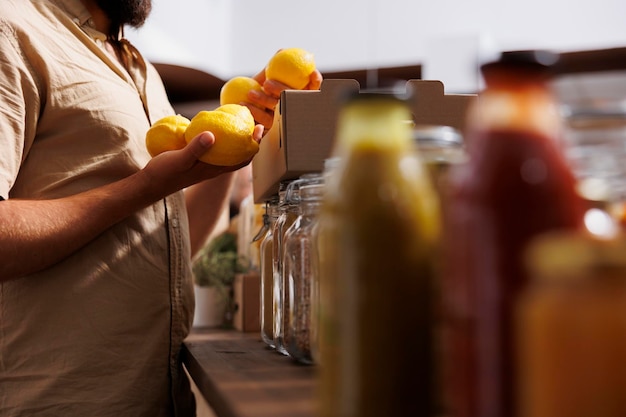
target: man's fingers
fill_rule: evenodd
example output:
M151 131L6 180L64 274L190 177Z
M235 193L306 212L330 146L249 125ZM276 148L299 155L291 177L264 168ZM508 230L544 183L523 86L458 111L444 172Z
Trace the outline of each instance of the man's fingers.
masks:
M310 78L309 83L305 88L305 89L310 90L319 90L321 86L323 79L323 77L321 73L317 70L316 70L311 74Z
M273 96L264 91L262 92L255 90L250 90L247 97L250 103L257 106L270 109L274 109L278 103L280 95L279 91L276 96Z
M208 131L206 131L197 135L185 148L188 153L194 162L200 158L215 142L215 137L213 133Z
M255 141L256 140L259 144L264 133L265 129L264 125L260 124L256 124L252 135Z
M262 109L253 105L247 105L251 112L257 124L265 125L268 129L272 126L274 117L273 113L266 109Z

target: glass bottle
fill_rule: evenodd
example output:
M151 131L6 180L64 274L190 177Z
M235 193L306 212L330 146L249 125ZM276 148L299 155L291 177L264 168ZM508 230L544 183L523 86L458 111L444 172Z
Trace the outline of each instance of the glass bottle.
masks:
M539 51L504 52L498 60L485 64L481 68L486 84L475 105L469 111L465 135L469 162L452 169L450 203L446 210L445 232L444 277L442 281L445 365L444 378L446 413L459 417L516 417L514 380L515 332L512 314L517 297L527 284L527 273L522 263L522 257L528 243L539 234L553 230L582 228L585 207L575 189L575 180L564 158L560 143L561 128L555 100L547 84L550 65L556 61L556 55Z
M519 359L517 364L520 417L557 417L590 416L619 417L626 415L626 316L626 242L623 236L606 239L586 233L556 232L541 236L532 243L526 258L531 278L529 285L520 298L517 308Z
M285 234L284 263L284 270L287 306L287 320L288 328L285 334L286 347L290 356L300 363L313 364L311 353L311 315L312 293L311 286L314 281L312 276L315 270L313 263L315 259L313 250L315 245L313 231L317 218L323 190L323 184L307 184L300 185L300 214Z
M265 231L260 231L255 238L257 241L264 234L260 247L260 273L261 277L260 296L260 315L261 337L264 342L271 348L275 348L274 325L273 269L273 244L274 236L273 231L275 223L278 217L278 198L276 197L266 202L266 214L264 217L264 227Z
M361 93L350 99L340 111L333 155L341 159L326 183L326 189L319 216L318 244L320 267L320 308L321 332L319 341L320 357L320 415L324 417L417 416L431 416L433 397L433 260L436 255L439 227L437 198L425 169L413 155L411 127L406 121L412 118L405 102L392 95Z

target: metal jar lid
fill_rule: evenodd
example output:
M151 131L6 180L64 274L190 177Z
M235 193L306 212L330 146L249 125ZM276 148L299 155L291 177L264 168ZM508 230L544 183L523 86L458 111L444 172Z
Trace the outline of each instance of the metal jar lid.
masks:
M414 139L420 147L439 147L454 148L463 147L463 139L461 133L453 127L440 125L416 125L413 130L413 137Z
M423 160L427 162L437 162L456 163L463 162L466 156L465 154L463 137L459 131L453 127L440 125L416 125L413 129L413 139L419 153Z

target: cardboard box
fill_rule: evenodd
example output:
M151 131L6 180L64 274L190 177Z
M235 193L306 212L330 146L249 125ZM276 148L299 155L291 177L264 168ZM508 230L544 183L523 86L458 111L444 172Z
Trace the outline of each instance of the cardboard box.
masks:
M252 161L254 199L256 203L263 203L278 192L280 181L297 179L303 174L311 172L322 172L324 164L324 160L330 156L333 148L337 117L345 96L360 91L360 85L356 80L342 79L325 79L319 91L286 90L281 94L281 98L276 110L273 126L262 140L259 152ZM415 122L419 124L431 124L451 126L463 131L468 106L475 99L477 95L445 95L443 83L436 80L409 80L406 84L406 92Z
M415 124L437 125L450 126L464 132L467 115L467 111L471 103L477 99L477 95L473 94L445 94L443 82L435 80L409 80L406 85L407 93L410 94L409 101Z
M339 107L344 95L359 92L359 83L355 80L330 80L324 80L319 91L301 90L287 90L283 92L276 110L272 127L262 140L260 148L252 163L254 201L260 204L277 193L281 181L295 179L305 173L322 171L325 159L330 155Z
M260 332L260 275L255 272L245 274L236 274L233 286L235 309L235 313L233 319L233 324L236 330L247 332Z

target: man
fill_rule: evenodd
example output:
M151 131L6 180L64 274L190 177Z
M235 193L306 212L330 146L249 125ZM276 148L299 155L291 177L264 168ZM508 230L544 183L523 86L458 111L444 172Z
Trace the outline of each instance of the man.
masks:
M215 142L212 132L201 133L184 150L167 152L150 160L144 145L145 132L155 120L174 113L157 73L120 34L124 25L140 26L150 11L150 0L1 0L0 5L0 293L0 417L29 416L194 416L194 402L179 359L180 346L189 331L193 307L190 261L192 252L210 231L229 192L235 169L202 164L197 158ZM250 107L258 123L254 136L259 141L265 124L271 124L272 110L283 86L259 76L267 94L256 98ZM322 78L319 72L313 75L309 88L318 88Z

